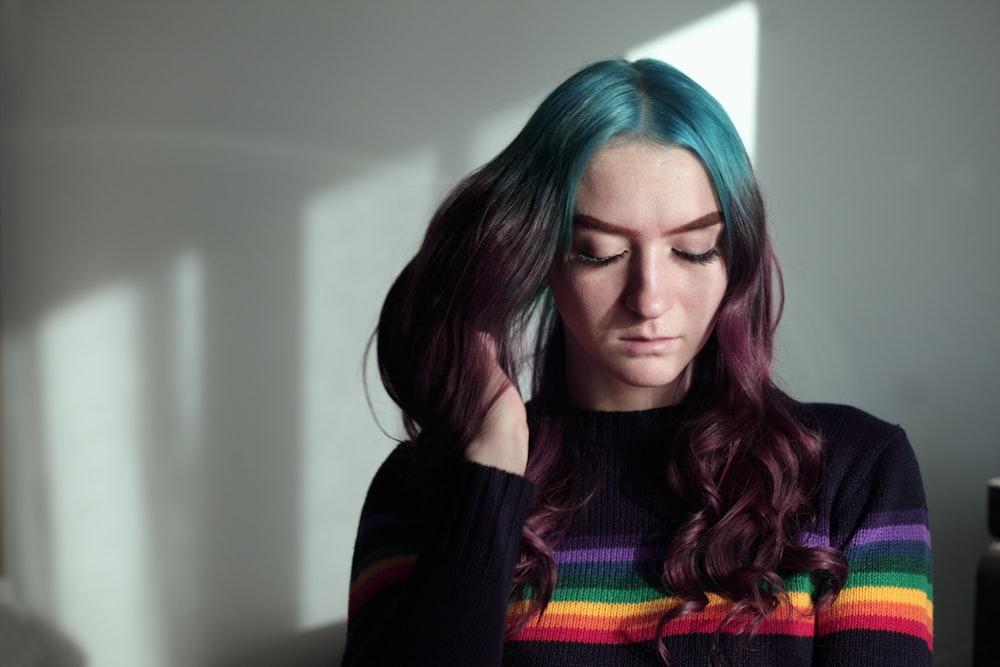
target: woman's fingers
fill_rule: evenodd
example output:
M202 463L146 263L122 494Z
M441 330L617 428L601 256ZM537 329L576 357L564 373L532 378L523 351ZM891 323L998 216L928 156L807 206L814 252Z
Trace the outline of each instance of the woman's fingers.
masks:
M492 336L482 332L481 339L489 358L493 361L493 372L488 390L483 398L484 407L489 406L479 432L466 449L465 456L467 460L523 475L526 467L528 448L528 430L525 406L517 390L496 360L496 345Z

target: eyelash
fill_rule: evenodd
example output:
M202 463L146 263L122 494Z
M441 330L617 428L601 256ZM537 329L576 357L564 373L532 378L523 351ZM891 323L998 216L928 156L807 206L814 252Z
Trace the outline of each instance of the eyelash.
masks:
M573 258L580 263L589 266L604 266L609 265L624 257L625 253L623 252L615 255L604 257L596 257L583 253L578 253L573 256Z
M703 253L697 254L690 253L679 249L673 249L673 253L681 259L694 264L703 265L707 265L713 262L719 255L718 249L714 247ZM573 259L584 265L597 267L609 265L624 257L626 253L624 252L615 255L604 257L596 257L583 253L578 253L573 255Z
M689 262L701 265L706 265L712 263L719 255L718 249L714 247L703 253L699 254L694 254L683 251L684 250L674 249L673 251L677 256Z

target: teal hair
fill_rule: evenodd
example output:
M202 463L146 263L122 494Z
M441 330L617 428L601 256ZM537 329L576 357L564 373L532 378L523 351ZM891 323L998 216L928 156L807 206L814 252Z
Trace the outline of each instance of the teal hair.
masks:
M646 59L637 61L611 60L594 63L571 76L547 96L512 143L490 164L507 166L514 171L512 183L550 189L560 195L550 200L558 205L559 238L564 248L568 246L577 185L584 170L595 152L607 144L633 140L686 148L699 158L707 170L719 199L728 234L736 234L741 240L754 235L752 230L732 228L745 222L749 215L743 202L748 192L756 192L757 188L749 158L735 126L721 105L710 93L681 71L659 60Z

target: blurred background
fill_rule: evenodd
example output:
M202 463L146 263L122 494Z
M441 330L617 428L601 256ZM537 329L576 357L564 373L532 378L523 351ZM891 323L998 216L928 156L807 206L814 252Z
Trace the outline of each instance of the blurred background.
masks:
M924 473L935 543L936 664L970 664L974 569L985 544L985 480L1000 473L998 379L1000 219L995 201L1000 182L1000 5L994 1L642 0L515 0L235 1L150 3L0 0L2 123L0 139L0 211L2 215L3 611L28 656L59 650L65 662L103 667L207 666L262 642L331 627L346 617L349 566L356 521L369 479L394 444L376 422L395 435L399 422L373 374L370 411L362 380L363 351L387 286L415 249L435 204L455 181L501 149L545 93L583 63L610 56L655 54L680 66L712 90L731 111L754 155L785 274L787 303L779 340L779 377L798 399L851 403L907 428Z

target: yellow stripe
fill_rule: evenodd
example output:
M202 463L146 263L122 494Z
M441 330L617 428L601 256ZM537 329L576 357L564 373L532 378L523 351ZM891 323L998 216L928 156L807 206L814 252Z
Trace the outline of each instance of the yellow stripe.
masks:
M853 587L842 591L837 599L837 603L855 603L866 602L902 604L915 606L923 609L932 618L933 603L924 592L917 589L897 587Z
M564 601L552 602L547 606L546 615L566 614L604 618L610 616L622 617L650 614L660 614L676 606L681 601L674 597L665 597L660 599L638 603L610 603L579 601ZM812 614L812 602L809 594L802 592L792 592L790 596L793 608L802 613ZM708 593L709 603L703 613L707 613L728 607L732 603L717 594ZM778 611L789 606L785 603L780 603Z
M547 607L547 614L568 614L597 617L616 616L631 616L662 612L675 606L681 601L673 596L639 603L612 603L585 601L553 601ZM933 609L933 603L923 591L909 588L893 587L855 587L841 592L835 604L861 603L878 604L886 603L908 605L921 609L931 617ZM789 594L793 608L804 613L811 613L813 605L810 595L805 592L793 592ZM717 594L708 593L709 603L702 614L720 608L728 607L731 603ZM520 603L512 603L512 610L516 610ZM788 606L783 601L779 606L779 610Z

